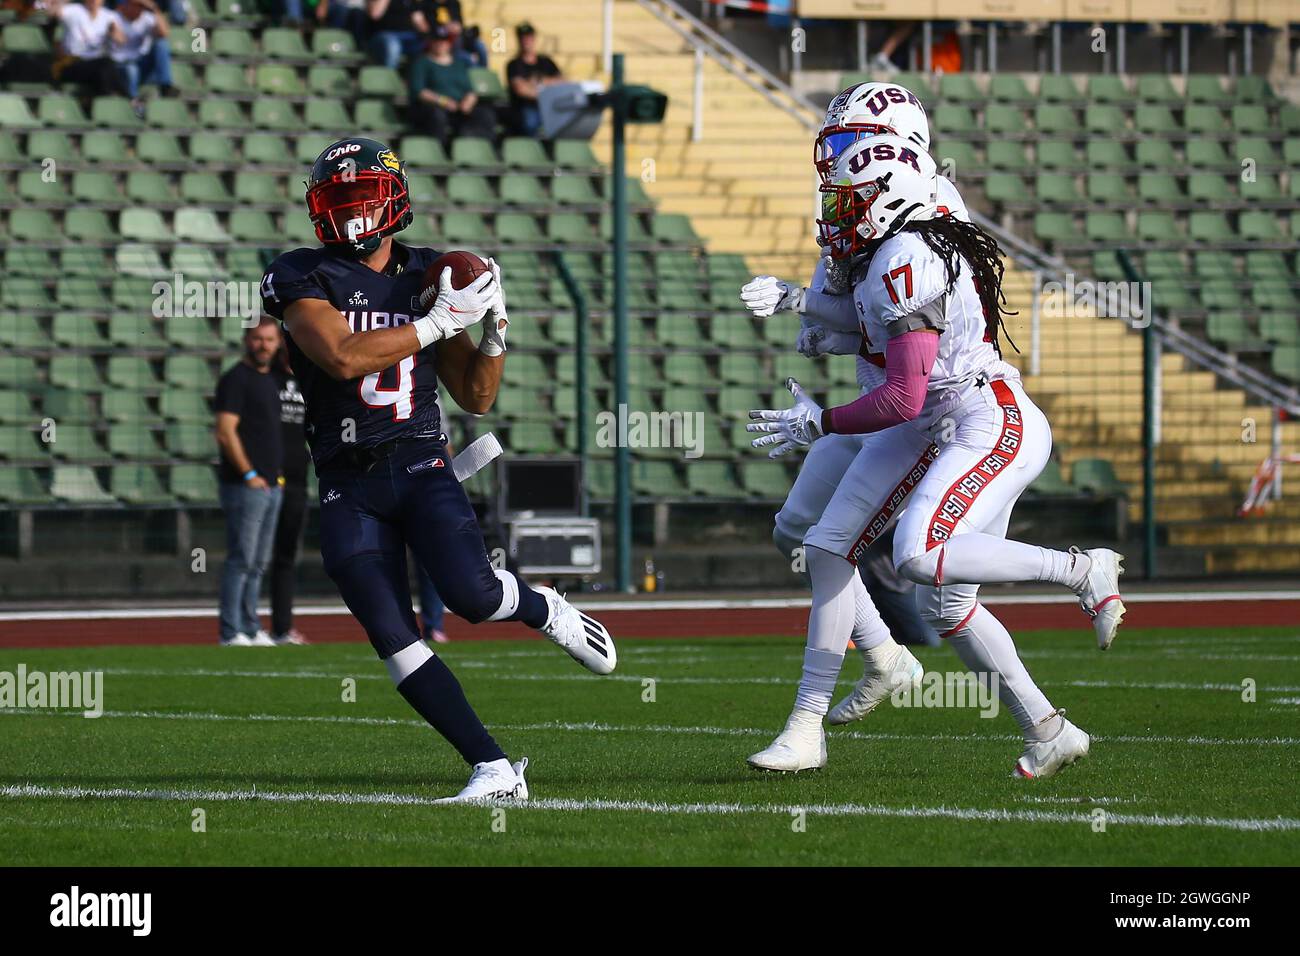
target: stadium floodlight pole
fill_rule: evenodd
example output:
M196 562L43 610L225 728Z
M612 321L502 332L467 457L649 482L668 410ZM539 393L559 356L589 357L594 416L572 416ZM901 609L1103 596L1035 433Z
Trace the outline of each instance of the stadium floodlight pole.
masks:
M589 316L585 294L574 276L562 251L556 250L553 254L557 272L572 302L575 319L575 372L577 450L580 460L585 484L590 487L588 476L587 424L589 417L587 382L588 328ZM588 497L584 494L582 499L584 517L588 512Z
M1143 496L1142 504L1144 545L1143 564L1145 578L1152 581L1157 575L1157 545L1155 499L1156 445L1156 386L1160 346L1154 324L1154 304L1148 295L1137 300L1144 303L1142 336L1143 364L1142 384ZM1142 279L1126 250L1120 249L1115 253L1129 283L1140 284Z
M613 288L616 421L622 421L628 400L628 391L627 236L626 141L627 104L624 88L624 58L622 53L614 53L611 65L611 83L613 119L612 144L613 205L611 212L613 224ZM629 449L622 435L616 443L615 468L617 556L617 587L619 591L631 590L631 544L632 520Z

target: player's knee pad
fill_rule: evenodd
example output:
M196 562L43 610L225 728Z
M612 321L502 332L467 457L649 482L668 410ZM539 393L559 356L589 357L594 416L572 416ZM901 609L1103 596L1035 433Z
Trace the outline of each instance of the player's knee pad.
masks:
M459 579L448 593L440 593L447 608L472 624L506 619L516 612L519 604L520 586L518 579L510 572L503 569L491 569L493 573Z
M923 621L931 627L943 638L947 638L969 620L976 606L977 590L973 587L954 587L940 588L919 584L915 590L916 608Z

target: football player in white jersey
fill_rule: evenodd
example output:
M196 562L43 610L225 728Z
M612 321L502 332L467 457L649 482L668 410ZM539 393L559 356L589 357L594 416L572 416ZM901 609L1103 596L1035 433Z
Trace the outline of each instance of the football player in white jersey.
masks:
M1005 539L1011 509L1048 460L1052 437L1046 418L1023 392L1017 370L1000 359L1002 265L998 243L975 225L938 212L936 164L918 145L899 136L879 135L857 142L841 155L824 185L819 240L836 261L847 263L866 356L883 357L883 382L849 405L823 410L792 380L795 405L789 409L752 411L755 448L769 448L772 458L836 433L863 435L857 455L803 542L813 593L804 666L793 712L780 736L748 762L760 769L796 771L826 764L823 724L856 614L856 559L895 520L894 562L900 573L916 583L920 613L984 682L995 682L1001 700L1021 727L1026 744L1014 772L1028 778L1049 776L1088 752L1089 736L1064 718L1035 685L1002 624L978 602L978 587L985 582L1049 581L1071 588L1092 616L1099 646L1108 648L1125 610L1117 589L1122 557L1109 549L1057 551Z
M765 318L785 309L798 313L801 325L796 348L809 358L827 354L857 355L857 382L866 393L884 382L883 357L860 351L862 341L858 315L845 274L848 261L821 256L808 288L770 276L758 276L741 290L741 299L756 316ZM918 97L899 83L860 83L841 92L831 101L814 147L814 164L823 181L830 175L836 158L847 148L871 135L899 135L928 151L931 143L927 114ZM924 669L912 654L894 640L872 602L865 585L854 585L856 612L851 637L864 662L864 674L853 691L830 711L828 722L838 725L862 718L900 687L919 682ZM800 546L805 533L818 519L862 444L860 435L834 435L811 448L775 521L773 538L779 550L788 557ZM966 204L949 178L938 178L938 212L969 221Z

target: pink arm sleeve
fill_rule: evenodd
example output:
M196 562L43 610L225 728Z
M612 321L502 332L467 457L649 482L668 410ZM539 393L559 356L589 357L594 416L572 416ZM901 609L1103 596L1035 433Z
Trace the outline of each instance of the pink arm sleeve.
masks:
M886 346L886 379L883 384L850 404L828 409L823 413L823 431L827 433L856 434L878 431L917 418L925 399L929 375L938 353L940 336L928 330L913 330L891 339Z

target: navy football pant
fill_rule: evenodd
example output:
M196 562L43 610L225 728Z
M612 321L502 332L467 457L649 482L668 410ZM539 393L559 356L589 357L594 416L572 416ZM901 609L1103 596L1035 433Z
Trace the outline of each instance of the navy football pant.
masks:
M335 582L347 606L362 625L380 658L386 659L419 639L419 630L413 613L406 559L407 544L450 610L474 624L495 615L503 601L503 586L491 566L473 508L452 471L445 445L432 439L401 442L388 458L378 461L366 472L326 462L319 472L321 548L325 570ZM521 582L519 610L506 618L540 628L545 622L545 600Z

